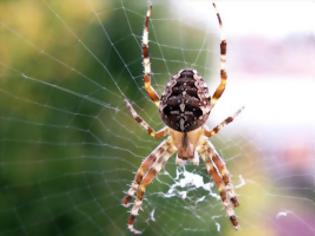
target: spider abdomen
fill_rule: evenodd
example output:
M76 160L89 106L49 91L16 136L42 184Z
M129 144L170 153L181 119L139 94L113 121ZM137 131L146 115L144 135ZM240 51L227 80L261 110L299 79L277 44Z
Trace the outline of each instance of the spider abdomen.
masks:
M165 90L161 98L160 107L161 118L170 128L182 132L188 132L198 128L204 124L208 118L210 111L210 97L207 85L202 78L198 75L196 71L191 69L184 69L172 77Z

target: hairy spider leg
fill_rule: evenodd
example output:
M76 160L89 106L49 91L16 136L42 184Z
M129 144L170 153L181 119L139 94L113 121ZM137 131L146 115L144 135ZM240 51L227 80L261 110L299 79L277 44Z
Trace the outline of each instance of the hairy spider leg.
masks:
M141 164L136 173L133 181L126 195L122 200L122 205L125 207L129 207L130 203L130 202L134 196L143 178L143 177L152 166L156 160L157 156L157 154L161 152L162 150L161 146L160 148L159 146L157 151L156 149L156 154L151 154L144 159Z
M224 33L222 20L220 16L220 14L214 1L212 1L212 4L215 10L219 25L220 29L220 41L221 39L220 46L220 79L221 77L220 83L213 95L211 99L211 108L213 108L216 103L224 92L226 85L227 78L226 65L227 42L226 40L225 33Z
M241 113L244 108L243 106L242 108L241 108L231 116L228 117L218 125L216 126L211 130L209 130L205 125L204 130L204 135L209 138L213 137L215 135L222 129L229 124L234 121L235 118Z
M125 98L125 103L127 107L127 108L132 116L136 121L139 125L145 129L149 135L156 139L159 139L165 137L168 133L168 128L166 127L163 128L157 131L156 131L140 116L133 107L130 102L126 99Z
M200 145L199 150L198 150L200 155L202 159L205 163L208 174L211 176L215 184L219 191L220 197L223 203L226 212L231 222L235 229L239 230L239 224L233 208L232 202L229 200L228 195L227 189L219 173L218 167L215 164L211 154L212 152L209 153L209 148L208 143L207 141L203 141Z
M234 207L238 207L239 206L239 202L235 193L234 188L231 182L231 179L230 174L223 159L220 156L213 145L209 140L207 143L207 154L211 159L217 168L219 172L226 187L226 189L229 198Z
M142 45L143 64L144 68L144 87L146 92L152 101L154 102L157 107L159 107L160 99L158 94L151 84L151 75L152 77L151 64L149 54L149 26L152 9L152 5L150 4L149 3L145 19L145 24L143 32Z
M134 202L134 204L131 210L131 213L128 219L128 229L132 232L136 234L140 234L142 232L134 228L134 223L143 202L144 195L146 188L154 179L161 170L165 165L165 164L171 156L175 153L176 149L174 145L172 143L171 138L170 138L160 143L162 144L149 155L155 156L156 161L152 164L151 168L147 171L145 175L142 175L140 179L138 180L142 179L137 184L136 198Z
M168 145L166 141L164 141L143 160L135 175L134 179L126 195L122 200L122 205L128 208L130 200L134 197L134 196L139 186L143 179L143 178L147 173L159 159L162 156L167 152L167 145Z

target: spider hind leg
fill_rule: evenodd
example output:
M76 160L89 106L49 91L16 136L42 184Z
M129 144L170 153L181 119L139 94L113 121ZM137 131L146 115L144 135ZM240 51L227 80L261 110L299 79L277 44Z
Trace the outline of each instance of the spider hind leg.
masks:
M151 70L151 63L149 53L149 29L150 19L152 11L152 5L150 4L149 3L145 19L145 24L143 32L142 45L142 55L143 59L144 75L144 87L147 94L157 107L159 107L160 99L159 95L158 94L151 84L152 71Z
M220 29L220 41L221 39L220 46L220 83L213 95L211 99L211 108L213 108L222 95L225 89L228 76L227 74L226 67L226 63L227 45L227 41L224 33L222 20L220 14L218 10L215 2L213 0L212 4L216 14Z

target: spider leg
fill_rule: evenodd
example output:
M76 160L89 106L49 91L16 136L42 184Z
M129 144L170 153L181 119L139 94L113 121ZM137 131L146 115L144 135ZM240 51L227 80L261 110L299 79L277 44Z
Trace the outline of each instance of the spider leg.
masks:
M233 205L235 208L238 204L233 188L230 183L230 177L225 167L225 172L222 171L222 165L217 164L217 159L214 154L213 147L211 143L207 141L203 141L200 145L198 149L201 157L205 163L208 173L212 178L219 191L220 196L224 206L227 214L231 222L235 229L239 230L239 224L233 208Z
M210 130L206 127L204 127L204 135L209 138L214 136L215 135L223 128L227 125L231 123L242 111L245 108L243 107L241 108L231 116L228 117L218 125L211 130Z
M142 54L143 58L144 74L144 87L146 92L150 98L156 105L158 107L159 107L160 99L158 94L152 86L151 83L151 77L152 73L151 68L151 64L149 54L149 23L151 15L152 9L152 5L150 4L149 3L145 19L145 24L143 33L142 44Z
M147 172L152 166L155 162L157 158L157 154L154 154L154 152L158 153L162 151L162 147L160 145L157 149L143 160L135 175L134 179L125 197L121 201L123 206L125 207L129 207L130 203L130 202L134 196L144 176Z
M230 174L223 159L220 156L213 145L209 140L207 146L207 152L210 157L217 168L227 189L227 192L232 203L234 207L238 207L239 206L239 202L236 196L234 188L231 182L231 179Z
M130 102L126 99L125 100L125 101L127 108L132 116L140 125L141 126L146 130L147 130L148 134L153 137L157 139L159 139L165 137L168 133L168 129L169 128L165 127L158 131L156 131L140 116L133 107Z
M216 12L217 17L220 29L220 40L221 38L220 47L220 74L221 80L219 85L216 90L211 99L211 108L213 108L216 103L219 99L223 93L225 89L227 79L226 64L226 57L227 47L227 43L223 29L222 18L221 20L220 14L214 1L212 3L214 8Z
M139 186L143 179L143 178L152 167L159 159L160 157L164 155L167 151L168 144L167 141L164 141L149 154L142 162L136 173L133 181L126 195L122 200L122 205L126 207L128 207L130 201L135 194L138 189Z
M220 156L213 145L210 141L207 141L204 143L205 151L218 170L226 187L227 192L229 196L230 200L234 207L238 207L239 206L239 202L236 196L236 194L234 188L232 184L230 172L228 170L224 161Z
M134 228L135 219L139 213L139 211L143 202L144 195L146 188L154 179L164 166L168 159L173 155L176 150L169 138L163 142L151 153L149 157L154 156L155 161L152 163L150 168L148 168L145 174L141 174L141 170L139 173L137 181L138 181L135 186L136 190L136 198L134 202L133 206L131 210L131 213L128 219L128 229L132 232L136 234L140 234L142 232ZM143 172L143 167L138 168L142 169Z

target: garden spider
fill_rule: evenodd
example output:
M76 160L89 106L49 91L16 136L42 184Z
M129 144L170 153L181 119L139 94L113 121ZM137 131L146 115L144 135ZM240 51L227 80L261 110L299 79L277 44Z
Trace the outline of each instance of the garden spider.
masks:
M224 91L227 79L227 74L225 69L227 44L222 29L222 22L214 1L212 4L215 9L220 28L221 38L220 48L221 70L220 68L221 81L214 94L210 96L207 85L194 69L183 69L173 76L167 84L166 88L160 99L158 94L151 85L151 69L149 53L149 24L152 8L150 3L148 7L145 19L145 25L143 33L142 47L144 72L144 85L146 93L158 108L163 121L167 126L157 132L138 114L127 99L124 100L132 116L148 133L152 137L158 139L168 136L164 141L143 160L126 195L122 200L122 204L126 207L130 206L130 201L135 196L135 200L128 221L128 227L130 231L137 234L142 232L134 228L135 219L138 214L142 204L146 188L153 180L164 166L170 157L177 151L176 164L183 164L188 160L192 161L195 166L199 164L199 154L204 162L208 173L212 178L219 191L221 199L227 214L235 229L240 227L233 208L240 206L232 184L230 175L223 160L212 144L208 139L218 133L223 127L232 122L237 115L241 112L243 108L239 109L235 114L227 118L217 126L211 130L205 125L211 111Z

